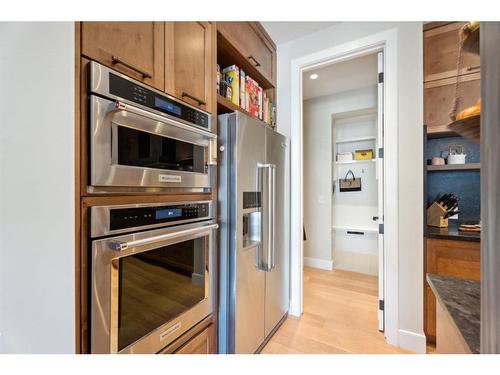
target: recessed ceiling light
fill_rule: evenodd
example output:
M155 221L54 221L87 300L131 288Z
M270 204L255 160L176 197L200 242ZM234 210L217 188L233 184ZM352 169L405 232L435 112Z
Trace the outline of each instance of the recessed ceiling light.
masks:
M310 75L310 79L314 80L318 78L319 76L318 74L314 73Z

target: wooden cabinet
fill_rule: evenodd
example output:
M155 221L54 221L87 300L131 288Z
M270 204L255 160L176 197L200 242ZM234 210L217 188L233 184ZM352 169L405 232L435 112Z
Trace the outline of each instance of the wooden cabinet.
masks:
M427 132L431 134L447 132L448 130L447 126L451 121L449 115L454 101L456 77L424 83L424 122L427 126ZM459 76L460 82L458 92L459 101L458 102L457 113L471 106L475 105L480 97L480 73L475 73L466 75Z
M276 78L276 69L275 65L276 53L276 49L274 44L269 38L258 22L217 22L217 28L231 44L243 54L250 64L252 64L266 79L275 86Z
M215 327L213 323L177 350L174 354L216 354L217 350L215 346L216 344L216 336Z
M165 35L163 22L81 22L81 54L119 71L133 78L137 79L158 89L164 90L165 58Z
M467 22L453 22L435 28L431 28L425 31L423 37L424 57L424 81L427 82L440 79L455 77L457 73L457 61L459 49L459 31ZM479 72L479 67L480 61L479 56L465 51L463 53L462 68L460 74L467 74Z
M215 41L214 24L209 22L167 22L165 28L166 42L166 91L175 96L193 105L210 112L213 111L215 95Z
M467 279L476 280L480 280L480 242L437 239L430 238L426 240L426 251L425 257L426 261L425 268L425 273L430 273ZM424 286L424 331L429 341L435 341L436 333L436 299L426 280Z

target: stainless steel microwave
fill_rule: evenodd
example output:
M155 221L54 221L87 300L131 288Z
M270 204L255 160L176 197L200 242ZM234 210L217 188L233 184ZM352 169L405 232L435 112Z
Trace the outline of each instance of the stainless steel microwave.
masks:
M124 75L95 62L91 62L89 71L90 75L90 171L89 192L121 193L126 192L160 192L164 191L203 192L210 191L213 184L213 172L217 154L217 136L213 132L213 116L190 105L134 80Z

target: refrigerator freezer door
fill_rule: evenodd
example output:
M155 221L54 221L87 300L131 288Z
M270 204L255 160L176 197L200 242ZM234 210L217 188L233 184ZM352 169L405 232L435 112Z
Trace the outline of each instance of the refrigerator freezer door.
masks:
M257 350L264 339L265 285L265 272L258 269L257 264L260 244L252 243L249 247L244 247L243 234L244 227L243 222L244 215L259 208L244 208L243 199L245 193L260 193L260 187L258 181L258 166L264 162L266 157L265 146L265 128L259 124L255 124L251 118L237 113L237 121L233 124L235 133L233 156L235 178L234 182L235 186L233 194L236 200L235 221L236 234L235 275L236 282L235 293L235 353L253 353Z
M288 143L286 138L280 134L275 132L270 129L266 129L266 152L267 156L266 163L274 166L274 209L270 210L271 214L271 218L274 222L274 244L271 255L274 267L268 272L266 272L265 307L265 336L268 336L287 312L289 308L289 249L285 247L286 243L285 238L287 225L284 218L285 206L285 175L287 164Z

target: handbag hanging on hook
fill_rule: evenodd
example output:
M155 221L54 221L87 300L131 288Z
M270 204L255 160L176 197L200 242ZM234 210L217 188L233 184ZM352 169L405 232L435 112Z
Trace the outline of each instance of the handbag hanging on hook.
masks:
M344 178L339 180L339 188L340 192L346 192L361 191L361 178L356 178L353 173L350 169L346 174ZM348 179L348 175L352 175L352 179Z

